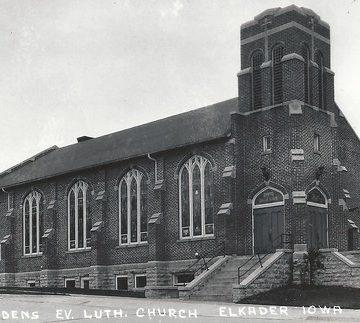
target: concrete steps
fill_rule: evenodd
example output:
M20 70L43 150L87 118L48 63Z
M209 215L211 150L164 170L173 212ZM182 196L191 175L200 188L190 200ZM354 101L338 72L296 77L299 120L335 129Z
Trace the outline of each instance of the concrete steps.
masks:
M341 252L341 254L350 260L354 263L358 265L360 265L360 251L358 250L354 250L356 251L347 251Z
M225 301L232 301L232 286L238 282L238 267L243 266L240 271L241 275L241 280L243 280L260 266L257 256L250 260L251 256L233 256L214 273L209 280L206 281L195 287L190 294L189 298L193 300ZM263 263L272 255L269 255L262 260Z

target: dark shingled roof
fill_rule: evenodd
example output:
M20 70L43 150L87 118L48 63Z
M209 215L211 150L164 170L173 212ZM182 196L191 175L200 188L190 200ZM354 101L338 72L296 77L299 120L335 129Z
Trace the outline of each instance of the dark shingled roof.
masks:
M230 113L237 110L237 97L229 100L142 125L96 138L60 148L55 146L0 174L0 188L4 188L34 181L88 168L158 152L224 137L230 132Z

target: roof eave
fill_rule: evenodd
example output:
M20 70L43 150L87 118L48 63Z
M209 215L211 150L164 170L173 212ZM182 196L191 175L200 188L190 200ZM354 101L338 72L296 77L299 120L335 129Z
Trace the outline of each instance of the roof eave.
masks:
M210 142L218 139L227 138L231 136L231 132L229 130L224 133L217 136L207 138L203 140L190 142L172 147L168 149L157 150L153 151L149 151L143 154L137 154L130 156L125 157L127 158L120 158L108 161L90 165L57 173L47 176L39 177L34 179L3 185L2 185L0 181L0 189L7 189L27 184L40 181L73 173L75 172L87 170L120 162L136 158L148 156L146 155L151 154L155 154L190 146L207 142Z

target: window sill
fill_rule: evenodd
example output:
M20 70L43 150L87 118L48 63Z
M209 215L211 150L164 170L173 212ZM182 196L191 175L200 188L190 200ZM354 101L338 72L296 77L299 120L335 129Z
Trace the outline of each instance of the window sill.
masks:
M141 242L141 243L125 244L116 246L115 249L131 248L142 246L148 246L148 242Z
M44 254L41 252L40 253L34 254L30 254L22 255L21 259L22 258L33 258L40 257Z
M272 154L272 150L268 150L270 151L263 151L262 150L261 155L267 155Z
M77 253L88 252L92 250L91 247L88 247L80 249L75 249L67 250L66 253L68 254Z
M177 242L184 243L182 242L196 241L211 240L215 240L215 236L213 235L211 236L196 237L188 238L183 238L176 241Z
M317 155L321 155L321 152L319 151L314 151L314 154Z

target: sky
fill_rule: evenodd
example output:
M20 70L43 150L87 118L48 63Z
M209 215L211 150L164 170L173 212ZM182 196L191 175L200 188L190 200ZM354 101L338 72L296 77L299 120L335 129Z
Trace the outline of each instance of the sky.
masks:
M360 0L235 0L8 0L0 0L0 172L53 145L60 147L75 143L77 138L84 135L94 137L99 136L232 98L237 96L237 73L240 69L240 25L266 9L294 4L312 9L331 26L332 61L331 68L335 73L335 99L354 128L360 135L360 116L355 95L359 89L360 63Z

